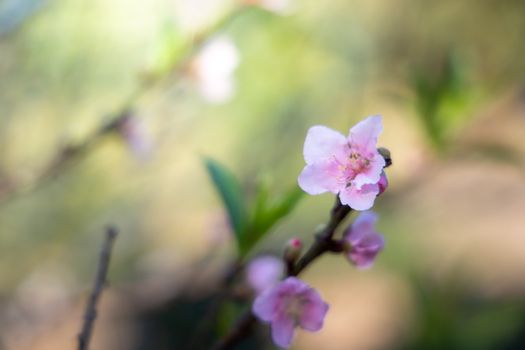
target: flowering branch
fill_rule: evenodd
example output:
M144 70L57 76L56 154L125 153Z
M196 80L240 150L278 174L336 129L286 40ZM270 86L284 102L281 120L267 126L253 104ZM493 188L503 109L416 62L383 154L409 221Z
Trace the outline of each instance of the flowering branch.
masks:
M333 239L336 230L346 217L352 210L349 206L342 205L337 196L335 204L331 212L330 220L321 233L316 235L316 239L312 244L309 249L299 260L295 266L287 268L287 277L297 276L314 261L326 252L342 252L342 243ZM241 316L236 324L226 336L215 345L214 350L224 350L230 348L249 334L257 320L250 309Z
M320 232L315 235L315 240L305 254L298 260L302 243L296 239L289 240L283 256L286 277L282 280L273 280L275 264L259 260L257 264L266 264L266 268L258 268L260 277L249 272L250 279L264 283L266 288L261 288L260 283L252 284L257 294L251 309L243 315L238 323L214 349L218 350L227 349L247 335L252 328L257 316L262 322L271 323L271 332L274 343L283 348L288 348L292 342L296 327L313 332L321 329L329 307L316 290L296 277L314 261L326 252L343 253L356 268L363 269L371 267L377 255L384 247L384 237L375 231L376 214L368 210L374 205L375 199L385 191L388 186L388 181L384 169L393 163L388 149L377 148L377 140L383 128L381 115L371 116L352 127L347 137L336 131L323 126L313 126L308 130L303 151L306 165L298 178L298 183L302 190L313 195L329 192L336 194L336 203L332 209L329 222ZM341 239L334 239L335 232L347 216L353 209L363 211L344 232Z
M81 331L78 336L78 350L86 350L88 349L94 323L96 319L97 313L96 309L98 301L107 282L107 273L110 261L111 253L113 245L118 233L114 227L109 227L106 232L106 237L100 254L95 282L87 304L84 316L84 320Z

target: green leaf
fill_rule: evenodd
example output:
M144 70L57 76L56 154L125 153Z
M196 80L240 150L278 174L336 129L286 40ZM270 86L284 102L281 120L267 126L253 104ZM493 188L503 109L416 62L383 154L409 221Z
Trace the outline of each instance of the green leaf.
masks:
M443 58L437 68L430 69L415 69L412 81L415 94L415 105L425 131L430 141L437 151L445 152L454 133L463 125L470 114L468 110L473 106L475 94L472 86L468 82L466 68L454 52L449 52Z
M265 212L263 222L261 223L263 231L267 231L271 229L278 221L288 215L295 207L303 197L304 193L299 187L295 185L295 186L286 192L283 196L276 198L273 202L269 204Z
M209 158L205 158L204 163L213 183L216 188L225 207L235 234L236 240L239 248L241 248L243 239L243 235L247 225L248 219L248 215L245 202L240 184L236 177L226 168L217 162Z
M289 214L295 207L303 196L304 192L295 185L283 195L272 199L269 198L268 187L264 184L259 188L252 216L249 227L242 242L241 251L241 256L245 256L255 244L267 234L278 222Z

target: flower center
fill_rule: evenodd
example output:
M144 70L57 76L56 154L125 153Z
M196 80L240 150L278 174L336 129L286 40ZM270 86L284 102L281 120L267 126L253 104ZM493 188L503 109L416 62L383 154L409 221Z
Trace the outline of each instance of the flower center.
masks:
M359 152L351 149L351 153L348 157L347 161L342 170L343 170L345 178L344 180L347 188L352 186L352 182L356 176L360 173L362 173L365 169L369 167L370 163L369 159L365 157Z
M350 148L350 153L345 161L338 160L334 155L333 158L335 162L336 162L339 170L338 181L346 184L346 188L352 186L352 182L358 174L364 172L370 165L370 159L357 150L352 148L352 147L349 143L348 147Z
M370 165L370 160L364 157L359 153L354 151L353 150L349 157L349 161L347 166L351 168L356 174L361 172Z
M286 305L286 313L289 317L293 319L295 323L298 323L300 317L303 312L303 308L307 301L300 297L291 297L288 301Z

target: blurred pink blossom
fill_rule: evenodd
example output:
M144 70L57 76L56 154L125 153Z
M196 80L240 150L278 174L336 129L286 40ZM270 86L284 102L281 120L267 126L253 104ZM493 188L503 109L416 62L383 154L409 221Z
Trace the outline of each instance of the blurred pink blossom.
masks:
M123 119L119 126L119 131L134 156L141 160L148 160L152 155L154 148L154 144L152 136L149 129L143 120L130 115Z
M347 247L346 251L347 257L357 268L362 269L370 268L372 266L377 255L384 247L384 240L382 236L375 231L375 224L377 220L377 214L371 211L365 211L360 214L348 230L345 232L344 239L347 243Z
M223 103L230 99L235 93L235 82L233 74L238 65L240 60L238 50L232 40L225 36L217 36L206 43L194 61L193 67L199 89L202 95L208 102L215 103Z
M371 116L351 128L348 138L338 132L323 126L314 126L309 129L304 146L304 156L306 165L298 179L299 186L306 192L313 195L329 192L338 194L342 204L348 205L357 210L367 210L373 206L375 198L380 192L379 183L385 162L384 158L378 152L376 147L378 135L383 131L381 116Z
M256 258L249 263L246 269L246 280L256 293L259 294L265 290L277 284L283 275L284 266L282 260L270 255L262 256Z
M318 331L322 328L325 316L329 308L328 304L323 301L317 291L299 279L294 277L289 277L272 288L268 289L257 297L254 302L252 309L255 315L261 320L271 324L272 338L275 344L281 347L286 348L290 347L294 334L295 328L299 326L301 328L313 332Z

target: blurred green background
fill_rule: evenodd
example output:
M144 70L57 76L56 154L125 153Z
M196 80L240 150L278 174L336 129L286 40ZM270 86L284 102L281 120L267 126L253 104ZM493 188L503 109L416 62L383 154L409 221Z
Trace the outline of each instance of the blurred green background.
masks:
M241 179L246 197L253 198L258 183L265 182L274 194L293 187L303 166L302 147L308 127L319 123L346 133L353 124L371 114L383 114L384 131L379 144L390 149L394 164L388 171L390 187L376 202L380 229L388 245L371 271L355 271L342 257L326 256L305 273L304 279L318 289L332 307L320 334L299 332L293 349L525 349L525 2L518 0L456 0L284 1L282 11L269 6L280 1L191 0L0 0L0 349L73 349L106 224L114 224L120 229L111 267L109 292L105 293L92 349L182 349L189 333L211 334L207 327L220 334L221 328L200 322L235 248L225 214L202 161L204 156L218 160ZM280 254L284 242L294 234L311 243L314 228L326 221L333 199L329 194L304 197L292 214L280 222L253 251ZM266 327L246 348L272 348ZM222 327L235 317L237 305L219 311Z

